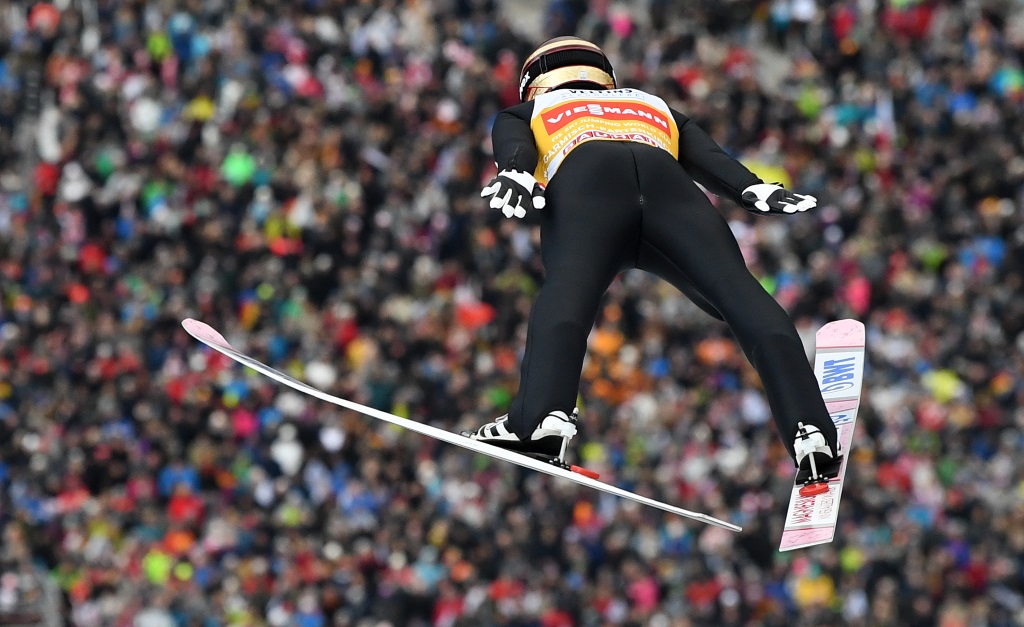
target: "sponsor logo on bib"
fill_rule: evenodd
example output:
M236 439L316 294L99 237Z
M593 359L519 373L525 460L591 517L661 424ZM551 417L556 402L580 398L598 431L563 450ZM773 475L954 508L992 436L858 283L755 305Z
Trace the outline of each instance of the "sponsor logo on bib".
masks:
M643 122L654 126L671 136L671 126L663 112L643 103L637 102L595 102L583 104L569 103L562 106L554 107L544 114L544 123L545 129L549 134L553 134L574 120L588 116L598 117L609 120L618 121Z

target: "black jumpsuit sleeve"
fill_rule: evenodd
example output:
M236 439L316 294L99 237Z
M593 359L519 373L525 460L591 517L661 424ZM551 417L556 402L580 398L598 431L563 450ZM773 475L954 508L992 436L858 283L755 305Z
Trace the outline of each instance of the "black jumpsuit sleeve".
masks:
M499 170L512 169L533 173L537 167L538 153L534 137L530 125L534 103L531 101L507 108L497 115L492 130L492 147L495 161Z
M738 161L731 157L702 129L693 121L679 112L671 110L679 130L680 137L679 148L679 161L694 180L719 196L725 196L742 205L740 197L744 189L751 185L764 182Z

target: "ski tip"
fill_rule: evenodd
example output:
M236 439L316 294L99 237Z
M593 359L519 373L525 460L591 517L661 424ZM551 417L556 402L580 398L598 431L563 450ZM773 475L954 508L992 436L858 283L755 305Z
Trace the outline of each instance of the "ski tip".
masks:
M863 323L854 319L844 319L830 322L821 327L816 334L817 345L825 347L840 346L851 344L863 344L865 335L865 327Z
M812 497L827 492L829 487L827 482L816 482L818 483L813 483L802 486L799 490L799 494L804 497Z
M217 331L205 323L191 318L187 318L181 322L184 329L191 335L205 344L216 344L225 347L230 347L230 345L224 337Z
M595 480L598 480L600 476L599 473L590 470L576 465L570 465L570 471L577 473Z

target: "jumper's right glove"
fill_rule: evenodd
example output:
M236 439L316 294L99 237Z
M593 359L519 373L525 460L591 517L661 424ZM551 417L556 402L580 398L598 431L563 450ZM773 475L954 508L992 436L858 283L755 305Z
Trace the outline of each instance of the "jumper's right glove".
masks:
M521 218L525 217L527 208L531 206L539 210L545 206L544 189L531 173L515 170L501 170L481 192L481 197L490 197L489 207L497 209L501 209L504 215L509 218L514 217Z
M778 184L771 184L759 183L748 187L741 193L741 199L745 208L753 212L761 212L779 214L788 214L805 211L816 206L817 202L813 196L798 194L789 191Z

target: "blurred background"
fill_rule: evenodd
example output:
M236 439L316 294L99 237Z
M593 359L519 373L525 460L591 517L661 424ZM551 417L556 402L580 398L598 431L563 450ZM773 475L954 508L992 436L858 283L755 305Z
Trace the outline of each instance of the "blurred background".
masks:
M379 0L63 0L47 3L13 0L0 10L0 625L162 626L616 626L1004 626L1024 624L1024 280L1024 3L1019 0ZM622 84L657 92L761 176L820 198L817 211L792 217L758 217L721 201L751 270L792 315L811 352L815 330L826 321L851 316L867 323L869 351L867 385L835 542L812 550L777 553L793 466L776 436L757 379L726 328L650 275L627 272L610 289L595 327L580 393L582 432L575 457L624 487L744 525L742 535L706 527L462 451L289 391L206 350L179 327L186 316L205 320L243 350L333 394L452 430L502 414L516 388L527 313L542 276L536 228L486 208L478 192L495 171L488 134L496 112L516 102L519 65L536 43L565 33L589 38L607 50Z

